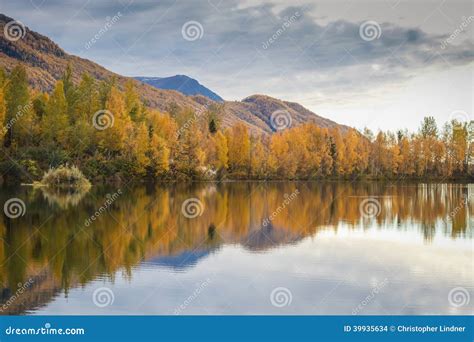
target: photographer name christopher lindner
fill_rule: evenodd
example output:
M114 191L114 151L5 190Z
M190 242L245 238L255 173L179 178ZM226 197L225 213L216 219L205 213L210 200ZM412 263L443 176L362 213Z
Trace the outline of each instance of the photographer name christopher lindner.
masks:
M400 325L396 328L398 332L419 332L423 333L434 332L464 332L465 330L465 326L446 326L442 325L438 326L406 326Z

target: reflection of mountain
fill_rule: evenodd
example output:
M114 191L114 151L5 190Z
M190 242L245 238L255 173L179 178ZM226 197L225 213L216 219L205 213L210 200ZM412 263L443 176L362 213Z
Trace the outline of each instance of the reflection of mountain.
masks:
M1 292L0 299L0 308L2 308L0 314L9 315L18 315L23 314L27 311L33 311L47 304L62 291L61 286L49 271L48 271L35 275L31 275L29 278L31 285L20 287L22 292L20 293L18 289L12 291L9 287L4 287Z
M294 244L303 239L305 236L298 233L294 233L290 231L284 229L280 229L276 228L271 225L268 225L250 233L247 237L242 240L242 245L251 250L259 251L260 250L265 250L276 247L281 245L290 244Z
M181 269L181 271L194 266L202 259L206 258L211 252L211 250L200 250L196 251L185 251L177 255L166 256L162 256L145 261L147 265L152 265L164 267L171 268L177 271Z
M462 236L472 240L472 230L469 225L473 218L474 202L465 200L472 190L472 185L429 184L406 186L401 185L389 186L384 183L315 183L281 182L269 183L234 182L221 184L195 184L184 187L177 185L133 188L121 196L103 211L98 210L103 204L108 194L117 190L94 188L92 194L66 210L52 210L41 193L24 187L15 192L0 191L0 204L13 197L25 200L27 209L24 216L14 219L4 216L0 220L0 283L3 289L2 303L6 302L16 290L17 284L43 272L48 275L12 304L8 312L22 313L47 302L61 291L86 284L100 275L113 277L119 271L131 275L134 266L144 261L156 266L165 267L184 272L203 261L220 247L229 244L238 244L250 250L261 251L296 243L305 237L317 234L323 229L337 229L341 222L346 226L361 230L370 225L386 229L409 229L421 235L428 243L439 234L455 237ZM201 215L193 218L184 217L181 211L182 203L189 198L197 198L204 208ZM375 217L368 217L361 206L367 197L377 200ZM95 211L100 213L90 226L85 227L84 223ZM282 208L282 203L299 188L299 195ZM273 220L265 226L262 222L271 216Z

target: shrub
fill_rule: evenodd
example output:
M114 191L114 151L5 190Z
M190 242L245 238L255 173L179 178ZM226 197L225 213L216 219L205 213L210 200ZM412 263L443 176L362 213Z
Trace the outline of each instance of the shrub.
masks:
M56 187L83 188L88 188L92 185L90 183L80 170L76 166L69 167L66 165L53 169L49 169L44 175L41 181L41 185Z

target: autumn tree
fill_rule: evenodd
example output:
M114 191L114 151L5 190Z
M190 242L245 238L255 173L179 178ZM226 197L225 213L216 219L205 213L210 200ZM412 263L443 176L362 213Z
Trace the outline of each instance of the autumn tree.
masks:
M115 86L111 88L109 97L105 105L105 110L102 114L95 117L94 123L97 129L97 134L99 138L99 145L110 154L116 154L123 151L126 139L132 134L132 122L130 116L126 113L125 104L123 96Z
M47 103L45 112L42 118L42 122L41 126L42 130L43 140L47 145L59 144L64 147L66 139L66 135L68 124L67 110L68 106L64 92L63 81L58 81Z
M226 131L226 137L228 142L229 166L230 171L237 176L244 176L248 175L249 171L250 161L250 136L247 127L242 123L237 123L236 125Z
M18 65L11 72L6 85L5 95L6 111L5 120L7 128L4 139L4 146L9 148L15 140L15 139L20 140L28 134L29 127L24 125L28 122L28 114L29 94L26 70L24 66ZM17 142L21 144L21 140Z
M216 156L214 165L217 170L223 170L227 169L228 165L228 148L227 139L225 135L220 131L217 131L213 138L214 142Z
M267 177L267 166L266 162L267 160L266 155L267 153L261 136L256 136L251 139L251 147L250 172L252 177L260 179Z
M3 139L5 134L7 130L6 125L8 124L5 122L6 114L5 91L5 89L4 84L0 73L0 144L3 144Z
M313 179L328 177L344 178L366 176L375 178L432 177L472 177L474 170L474 122L448 121L440 131L433 116L424 118L418 131L413 134L405 130L372 132L368 129L359 132L354 129L337 127L323 128L313 123L303 123L275 133L251 132L244 123L239 122L223 130L220 123L225 104L212 104L204 112L180 107L175 103L169 104L167 114L148 107L141 102L132 79L120 90L114 78L99 82L85 72L76 84L69 65L50 94L29 88L25 67L17 66L8 74L0 69L0 139L6 153L0 163L2 170L16 170L20 167L32 175L38 175L51 165L70 162L81 167L88 176L134 175L155 178L222 178L227 174L229 178L280 179Z

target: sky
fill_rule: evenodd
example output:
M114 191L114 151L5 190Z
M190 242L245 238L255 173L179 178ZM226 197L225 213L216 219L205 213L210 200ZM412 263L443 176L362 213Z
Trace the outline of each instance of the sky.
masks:
M474 48L474 3L470 1L402 0L350 1L210 0L128 0L102 1L80 0L0 0L0 12L22 22L31 29L51 38L69 53L92 60L117 73L129 76L145 76L162 77L184 74L194 78L227 100L239 100L254 94L264 94L288 101L297 102L322 116L359 129L367 126L373 130L417 129L424 116L433 115L440 126L454 117L461 121L473 120Z

